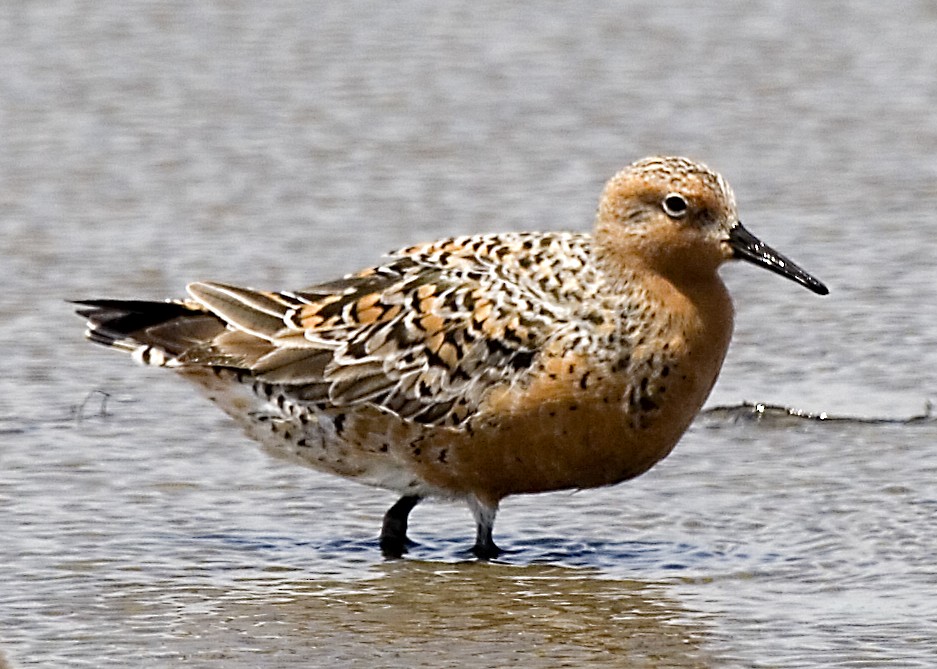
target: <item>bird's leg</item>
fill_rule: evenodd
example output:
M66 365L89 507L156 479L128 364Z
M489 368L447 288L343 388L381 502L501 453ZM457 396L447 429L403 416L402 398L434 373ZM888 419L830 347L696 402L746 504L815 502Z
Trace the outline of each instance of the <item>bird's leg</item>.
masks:
M422 498L417 495L403 495L384 515L379 542L382 553L385 558L400 558L407 550L408 539L406 535L409 514Z
M473 496L468 502L476 522L476 539L472 551L478 559L486 561L497 558L501 553L501 549L493 542L492 532L497 510L497 505L492 506L485 504Z

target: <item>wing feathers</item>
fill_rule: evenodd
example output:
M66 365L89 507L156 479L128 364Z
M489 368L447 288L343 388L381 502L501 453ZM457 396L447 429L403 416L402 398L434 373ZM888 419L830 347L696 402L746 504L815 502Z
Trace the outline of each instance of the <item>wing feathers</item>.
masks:
M250 366L250 370L265 381L271 383L293 385L314 383L321 382L324 376L325 369L331 360L331 352L308 348L299 349L293 348L280 348L270 350Z
M187 287L192 300L148 308L143 316L133 310L116 311L103 303L89 303L83 313L96 322L97 337L114 342L129 330L177 355L180 364L236 367L267 383L275 384L298 401L337 405L369 403L422 423L456 425L475 413L491 386L518 383L528 372L536 355L550 338L564 329L569 309L555 285L576 284L574 275L582 272L590 249L587 236L525 234L451 239L398 251L387 264L299 291L281 293L260 291L219 283L193 283ZM568 267L557 266L555 255L579 259Z
M284 316L290 307L288 303L276 298L276 294L255 291L218 283L193 283L186 287L192 297L231 326L263 338L268 339L284 327Z

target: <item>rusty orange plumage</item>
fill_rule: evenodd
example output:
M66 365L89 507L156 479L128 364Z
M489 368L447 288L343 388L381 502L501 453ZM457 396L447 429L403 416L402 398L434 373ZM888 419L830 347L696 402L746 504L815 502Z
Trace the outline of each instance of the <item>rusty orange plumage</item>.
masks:
M131 352L141 363L174 368L199 386L267 449L315 468L399 492L402 498L385 515L380 547L388 557L405 553L408 513L425 496L467 500L477 520L475 554L486 559L499 554L491 535L498 504L507 495L610 485L643 473L670 452L703 404L718 376L732 333L733 306L717 270L729 258L750 260L825 295L824 285L750 234L739 222L734 196L722 177L701 164L679 157L652 157L631 164L607 182L592 233L509 233L456 237L400 249L379 266L298 291L269 292L216 283L191 283L188 299L163 302L88 300L79 311L88 319L90 340Z

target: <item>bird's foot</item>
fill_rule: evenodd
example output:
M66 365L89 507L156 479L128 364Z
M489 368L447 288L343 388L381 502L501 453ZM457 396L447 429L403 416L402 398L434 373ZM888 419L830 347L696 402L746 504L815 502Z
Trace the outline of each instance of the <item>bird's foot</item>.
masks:
M477 541L470 551L475 555L475 557L482 561L488 561L496 559L504 553L490 538L486 541Z

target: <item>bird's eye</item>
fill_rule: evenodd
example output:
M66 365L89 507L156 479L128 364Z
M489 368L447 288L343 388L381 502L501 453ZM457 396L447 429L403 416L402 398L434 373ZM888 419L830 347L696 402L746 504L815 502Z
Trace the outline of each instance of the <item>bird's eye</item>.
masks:
M680 218L686 215L688 208L687 200L681 195L676 193L670 193L662 200L662 207L666 214L672 218Z

